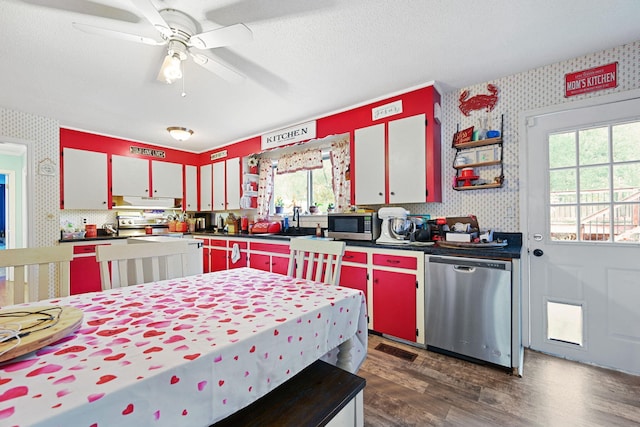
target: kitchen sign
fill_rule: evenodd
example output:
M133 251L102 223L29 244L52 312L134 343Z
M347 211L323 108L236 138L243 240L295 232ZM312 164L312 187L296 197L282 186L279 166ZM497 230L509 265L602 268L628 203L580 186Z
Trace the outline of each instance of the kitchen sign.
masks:
M301 124L262 135L261 140L261 149L264 150L303 141L316 138L316 120Z
M159 158L164 158L167 156L166 155L165 151L161 150L146 148L134 146L130 146L130 153L132 154L141 155Z
M210 160L215 160L227 157L228 153L227 154L227 150L222 150L222 151L210 154Z
M402 108L402 99L394 102L383 105L378 107L372 108L372 121L373 121L394 115L402 113L403 109Z
M565 74L565 97L573 96L596 91L617 87L617 67L618 63L614 62L609 64L577 72Z

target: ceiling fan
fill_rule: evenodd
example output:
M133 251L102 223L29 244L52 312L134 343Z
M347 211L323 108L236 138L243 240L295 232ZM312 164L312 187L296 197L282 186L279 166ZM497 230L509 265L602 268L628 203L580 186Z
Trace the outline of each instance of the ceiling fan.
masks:
M140 12L161 34L162 41L147 37L75 22L73 24L74 28L88 33L106 36L156 46L167 45L167 54L160 69L157 80L170 84L182 77L182 62L191 56L195 63L226 80L235 83L241 82L246 78L241 73L193 49L203 50L251 41L253 37L250 29L241 23L203 32L197 33L198 23L186 13L173 9L167 9L157 10L149 0L129 0Z

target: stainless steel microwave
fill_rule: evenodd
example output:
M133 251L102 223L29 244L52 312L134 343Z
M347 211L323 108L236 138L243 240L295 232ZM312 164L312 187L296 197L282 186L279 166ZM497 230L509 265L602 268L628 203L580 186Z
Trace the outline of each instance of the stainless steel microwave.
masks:
M328 237L344 240L356 240L375 241L380 235L380 222L375 212L369 213L328 213Z

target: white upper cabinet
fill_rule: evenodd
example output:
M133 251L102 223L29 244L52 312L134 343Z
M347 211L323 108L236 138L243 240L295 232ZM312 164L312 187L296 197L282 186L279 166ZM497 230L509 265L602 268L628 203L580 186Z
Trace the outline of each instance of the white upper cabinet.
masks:
M232 210L236 210L240 208L240 192L241 188L240 171L240 158L234 158L226 161L226 192L227 204L226 209Z
M200 204L199 211L209 211L213 210L212 203L212 167L211 163L206 165L200 166Z
M152 187L153 191L152 196L155 197L183 199L183 183L182 164L152 160Z
M184 210L191 211L196 211L198 208L197 203L198 199L197 190L197 166L187 165L185 167L185 201L183 204Z
M220 161L213 164L213 210L236 210L240 208L240 158L233 158L225 161Z
M379 124L371 126L355 130L354 140L355 172L355 205L370 204L385 204L385 124Z
M426 149L426 138L425 115L423 114L388 122L388 163L389 203L420 203L426 201L426 172L427 168L425 155Z
M421 114L355 130L354 138L355 178L355 205L395 203L418 203L427 201L427 179L428 167L426 163L426 136L425 115Z
M112 194L116 196L127 196L150 197L149 166L149 161L145 159L118 155L112 155Z
M105 210L109 208L108 203L108 165L107 154L89 151L67 148L63 148L63 155L64 166L63 171L63 187L64 193L63 209L88 209Z
M226 186L225 179L225 161L221 161L213 164L213 210L226 210L225 190Z
M183 199L182 172L182 164L155 160L151 160L151 177L149 167L149 160L141 158L117 155L112 155L112 195L119 196L152 197Z

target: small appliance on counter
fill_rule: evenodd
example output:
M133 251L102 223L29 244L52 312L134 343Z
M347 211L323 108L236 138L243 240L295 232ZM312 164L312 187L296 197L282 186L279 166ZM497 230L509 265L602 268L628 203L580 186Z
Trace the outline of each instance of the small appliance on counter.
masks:
M327 236L334 239L353 240L374 241L379 237L381 232L380 227L380 221L376 212L366 212L360 213L354 212L352 213L329 213L327 219Z
M281 223L278 221L261 221L256 223L255 223L251 229L251 234L273 234L281 232Z
M379 244L407 244L411 243L410 236L415 230L415 223L408 217L409 211L399 207L386 207L378 209L378 217L382 220L380 237L375 242Z

